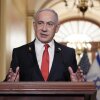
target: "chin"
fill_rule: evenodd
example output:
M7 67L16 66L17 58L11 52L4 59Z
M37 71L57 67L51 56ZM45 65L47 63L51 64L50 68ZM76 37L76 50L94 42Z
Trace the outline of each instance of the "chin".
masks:
M45 38L40 38L39 40L43 43L45 43L49 41Z

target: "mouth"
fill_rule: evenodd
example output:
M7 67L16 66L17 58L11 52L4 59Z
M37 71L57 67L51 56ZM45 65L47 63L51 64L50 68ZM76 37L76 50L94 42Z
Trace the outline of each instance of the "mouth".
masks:
M41 37L46 38L48 35L45 33L41 33Z

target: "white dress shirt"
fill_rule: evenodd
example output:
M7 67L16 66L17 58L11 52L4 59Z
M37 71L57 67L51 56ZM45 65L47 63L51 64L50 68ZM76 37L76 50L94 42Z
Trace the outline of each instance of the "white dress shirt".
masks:
M41 69L42 57L43 53L45 48L43 43L41 43L36 37L35 44L35 50L38 64L40 69ZM48 48L49 56L49 61L50 59L49 63L50 61L49 66L49 73L50 71L52 66L54 55L55 48L54 44L54 40L53 40L49 43L48 43L50 47Z

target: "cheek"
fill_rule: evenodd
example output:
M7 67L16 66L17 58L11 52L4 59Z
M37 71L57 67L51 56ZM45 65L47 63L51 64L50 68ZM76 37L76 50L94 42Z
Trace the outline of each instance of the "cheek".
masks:
M40 34L41 30L40 28L36 28L35 32L36 34Z
M36 26L35 29L36 31L40 31L42 28L43 27Z
M57 29L56 31L56 28L52 28L54 29L50 29L50 31L52 34L56 33Z
M53 32L50 32L50 36L48 37L53 38L55 34L55 31L51 31Z

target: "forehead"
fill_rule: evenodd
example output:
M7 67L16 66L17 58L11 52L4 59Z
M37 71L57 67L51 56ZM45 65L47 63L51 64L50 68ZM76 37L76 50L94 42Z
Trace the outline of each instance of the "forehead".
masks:
M39 11L36 17L37 20L48 21L53 21L53 22L57 21L57 17L55 13L51 11L41 11L40 13Z

